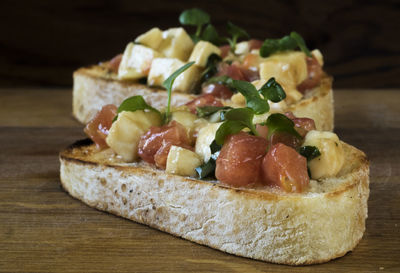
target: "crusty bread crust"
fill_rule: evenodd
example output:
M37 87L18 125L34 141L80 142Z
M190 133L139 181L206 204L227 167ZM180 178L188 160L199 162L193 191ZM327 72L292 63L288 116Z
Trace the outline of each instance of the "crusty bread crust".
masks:
M162 89L152 88L136 82L130 81L121 81L117 79L115 74L109 72L106 66L97 65L85 68L81 68L74 72L73 77L74 82L73 87L73 114L80 122L85 123L89 122L100 108L107 104L113 104L118 105L125 99L130 96L137 95L142 95L147 102L157 109L161 109L165 107L167 102L167 93ZM318 130L325 130L332 131L334 126L334 120L333 93L331 87L332 83L332 79L325 75L321 82L320 86L309 92L305 98L298 102L290 106L288 110L292 111L297 117L308 117L314 119ZM171 104L177 106L181 105L195 98L195 95L177 92L173 92Z
M337 177L320 181L311 180L309 189L303 193L284 193L276 189L266 188L252 189L227 187L214 181L204 181L168 174L145 163L122 163L109 149L98 153L88 139L75 144L60 153L61 171L61 182L66 191L76 198L95 208L115 214L201 244L236 255L276 263L294 265L322 263L344 255L355 247L362 237L365 230L365 221L367 217L367 201L369 194L369 163L364 153L347 144L343 143L346 159L345 165Z

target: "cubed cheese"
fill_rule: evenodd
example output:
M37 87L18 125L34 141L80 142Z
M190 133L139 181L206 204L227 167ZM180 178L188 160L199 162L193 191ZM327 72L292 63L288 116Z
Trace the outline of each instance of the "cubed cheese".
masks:
M249 48L250 50L249 43L248 41L243 41L241 42L240 42L236 44L235 53L237 55L241 55L249 53Z
M148 77L148 84L151 86L162 86L162 83L174 72L178 69L185 64L185 63L175 58L158 58L153 60L151 68ZM197 83L200 78L200 69L196 65L192 65L192 66L178 76L175 80L172 89L172 91L188 92L192 90Z
M135 41L136 42L151 48L157 50L161 43L163 39L162 35L162 31L158 28L153 28L141 35L136 38Z
M159 57L163 57L160 53L148 47L142 45L138 45L133 43L129 43L126 48L123 55L119 68L118 73L118 78L123 80L134 79L138 79L147 75L149 72L153 59Z
M195 152L202 157L203 161L206 162L208 161L211 155L211 152L210 145L215 138L215 134L222 122L218 123L211 123L203 127L199 130L198 135L195 146Z
M118 114L118 118L112 125L105 141L114 152L122 157L124 161L131 162L137 159L138 146L141 136L152 126L159 126L161 123L160 115L152 111L147 112L140 110L133 112L124 111Z
M189 62L194 61L196 65L200 66L201 67L205 67L207 63L208 57L212 54L216 54L220 56L221 54L221 50L210 42L203 41L199 41L194 48L190 56L189 61Z
M194 114L188 111L182 110L177 110L179 111L174 111L173 110L171 119L176 121L183 125L185 128L191 141L194 141L193 132L194 134L195 121L197 120L197 116Z
M196 173L195 169L201 165L202 161L199 155L187 149L177 146L172 145L170 149L167 159L166 168L166 172L169 173L184 176L194 176Z
M341 169L344 163L344 152L340 141L337 135L331 132L324 132L313 130L308 132L305 138L303 146L316 146L319 150L321 154L320 156L313 159L308 163L309 168L313 179L318 179L322 178L333 177L337 175Z
M323 56L321 52L319 51L321 50L315 49L312 51L311 52L311 53L317 60L320 65L323 66L324 62L323 60Z
M261 79L267 80L272 77L274 77L280 83L290 86L297 86L306 79L308 74L306 61L306 57L304 53L299 51L291 51L287 52L275 54L268 58L266 58L264 62L260 64L260 75Z
M187 33L183 28L171 28L162 32L163 39L158 49L159 52L163 53L166 57L171 58L176 58L182 61L187 61L193 49L194 45L193 41Z

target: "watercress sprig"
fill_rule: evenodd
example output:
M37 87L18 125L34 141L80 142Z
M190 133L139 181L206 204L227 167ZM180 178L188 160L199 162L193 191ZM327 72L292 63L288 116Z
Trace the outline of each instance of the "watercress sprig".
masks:
M255 114L262 114L268 112L270 108L269 105L268 100L271 100L273 102L278 102L284 99L286 95L282 87L276 82L274 78L270 78L258 91L254 85L246 81L234 80L232 82L233 87L245 97L247 107L248 107L254 110ZM259 95L262 94L264 98Z
M171 97L173 84L176 78L182 73L195 63L196 62L189 62L178 69L167 78L162 84L167 90L168 97L166 113L165 114L165 123L168 123L170 118L170 111Z
M268 117L266 122L260 124L262 125L266 125L268 128L268 139L273 133L278 132L285 132L295 136L296 137L300 139L302 139L301 138L300 134L296 131L294 127L295 125L293 121L289 118L282 114L278 113L273 113Z
M113 122L117 120L119 114L123 111L128 111L133 112L139 110L147 110L145 109L158 113L161 117L161 113L156 109L152 107L146 103L142 96L138 95L139 96L133 96L126 99L121 103L117 110L117 115L114 117Z
M192 35L192 39L196 42L200 40L201 31L203 26L204 25L210 23L210 18L209 14L202 10L197 8L193 8L193 9L184 10L179 16L179 20L182 25L186 25L195 26L197 27L196 31L194 35Z
M226 106L203 106L201 107L196 107L196 112L198 117L202 118L211 116L212 115L217 112L222 111L226 111L232 109L232 107Z
M227 29L228 33L232 36L232 38L228 38L226 39L228 42L231 48L231 51L234 52L236 47L237 41L240 38L250 38L250 35L244 29L239 27L228 21L227 25Z
M254 135L258 135L255 125L253 123L254 111L249 108L235 108L226 112L224 116L225 121L221 125L216 132L215 136L215 140L217 144L222 145L226 137L231 134L235 134L246 128L250 129L250 130Z
M290 35L285 36L280 39L266 39L263 43L260 49L260 56L263 57L267 57L274 53L282 51L293 50L297 48L298 47L309 57L311 57L311 53L307 47L301 35L296 32L291 32Z

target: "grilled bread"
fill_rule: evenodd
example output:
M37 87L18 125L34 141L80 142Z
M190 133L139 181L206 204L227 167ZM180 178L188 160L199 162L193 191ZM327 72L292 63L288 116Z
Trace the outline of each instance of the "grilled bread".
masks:
M344 255L355 247L362 237L365 230L365 221L367 217L367 201L369 194L369 163L364 153L350 145L342 142L345 155L345 164L336 177L310 181L309 187L303 193L287 193L271 187L257 188L236 188L223 185L216 181L205 181L192 178L168 174L142 161L137 163L125 163L109 149L98 151L90 140L84 140L76 143L60 153L61 171L61 181L64 189L74 197L93 207L158 229L172 234L228 253L274 263L296 265L321 263ZM101 80L102 84L113 86L122 84ZM81 71L79 77L85 77Z

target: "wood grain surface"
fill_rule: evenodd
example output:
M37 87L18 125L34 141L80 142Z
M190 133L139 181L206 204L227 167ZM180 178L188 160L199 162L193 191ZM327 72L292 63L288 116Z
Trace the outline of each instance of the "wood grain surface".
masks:
M400 39L398 33L400 26L400 2L393 0L368 1L364 0L341 1L333 0L292 0L288 1L272 0L221 0L217 1L203 0L171 0L167 1L153 0L140 1L130 0L110 1L106 0L55 1L1 0L0 5L0 86L70 86L72 82L71 72L80 67L106 60L123 51L127 43L150 28L157 26L163 29L179 26L178 17L181 11L188 8L199 7L211 14L213 24L223 33L226 28L227 21L231 21L245 28L252 37L261 39L281 37L294 30L302 34L310 48L318 48L324 53L326 70L335 77L335 86L343 88L400 88ZM186 28L190 32L194 32L194 28Z
M234 256L178 238L151 228L93 209L70 197L60 186L58 152L72 142L83 137L82 126L71 117L71 91L64 89L0 89L0 272L400 272L400 121L400 90L335 90L336 108L336 131L343 140L365 151L371 162L371 192L369 202L369 215L366 232L360 244L350 253L343 257L321 265L294 267L277 265Z

